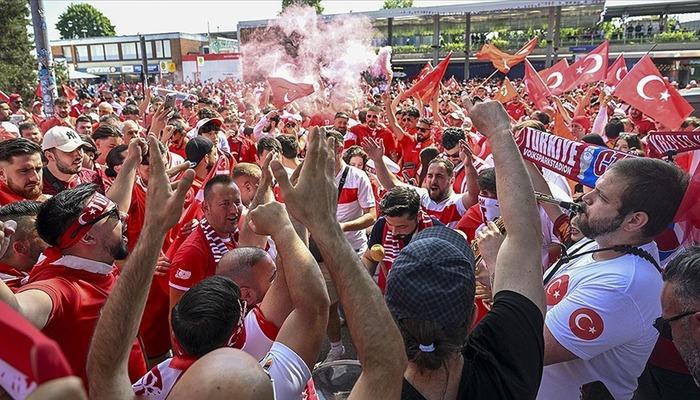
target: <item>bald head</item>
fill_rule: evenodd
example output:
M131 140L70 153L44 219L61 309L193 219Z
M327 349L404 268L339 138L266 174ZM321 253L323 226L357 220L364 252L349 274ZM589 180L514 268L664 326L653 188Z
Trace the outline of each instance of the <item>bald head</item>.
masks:
M229 400L235 392L235 398L239 400L262 400L273 399L273 389L269 377L253 357L240 350L229 348L220 348L209 353L199 359L187 370L176 384L168 398L172 400L183 399L207 399L211 400L224 399Z

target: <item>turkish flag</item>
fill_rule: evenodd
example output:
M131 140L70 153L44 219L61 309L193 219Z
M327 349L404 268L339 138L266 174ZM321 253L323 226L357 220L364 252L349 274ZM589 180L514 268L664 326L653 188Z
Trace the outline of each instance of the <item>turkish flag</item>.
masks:
M608 66L608 41L606 40L595 49L579 60L570 66L566 72L566 77L564 91L567 91L580 85L593 82L604 81L606 78Z
M282 78L272 77L267 78L272 94L272 98L271 103L278 109L280 109L286 105L298 99L312 94L315 90L313 85L304 83L294 83Z
M606 84L614 89L616 86L624 77L628 72L624 58L622 53L614 62L607 72Z
M425 102L429 101L440 89L440 85L449 64L451 58L452 52L450 52L445 59L444 59L431 71L413 86L404 93L404 97L419 97Z
M0 91L0 101L8 102L10 101L9 96L2 91Z
M569 67L568 60L564 58L551 67L540 71L538 73L542 78L547 85L553 95L558 95L564 92L564 75Z
M534 103L537 108L541 108L549 104L547 98L552 95L549 89L539 74L535 71L534 67L530 64L529 60L525 60L525 72L524 81L527 94L528 93L530 101Z
M494 96L494 100L498 101L504 104L518 97L518 94L515 88L509 79L506 77L503 82L501 86Z
M452 91L458 91L460 87L459 83L458 83L454 77L453 75L448 81L446 85L447 88Z
M562 107L556 106L557 111L554 118L554 122L553 126L552 131L555 135L574 141L578 141L578 140L569 129L566 123L564 118L563 113L568 112Z
M693 108L662 76L649 56L645 55L619 83L612 94L651 117L671 130L677 130L685 118L692 114Z
M74 89L69 86L65 85L62 85L64 96L70 101L71 101L78 98L78 94L77 93Z
M504 74L509 72L510 69L514 66L525 60L528 55L536 48L538 40L536 37L527 42L519 51L512 55L502 51L492 44L484 44L480 50L475 55L478 60L487 60L491 61L494 67Z
M421 69L416 78L415 81L419 81L421 80L429 73L433 70L433 68L430 62L427 62L423 68Z

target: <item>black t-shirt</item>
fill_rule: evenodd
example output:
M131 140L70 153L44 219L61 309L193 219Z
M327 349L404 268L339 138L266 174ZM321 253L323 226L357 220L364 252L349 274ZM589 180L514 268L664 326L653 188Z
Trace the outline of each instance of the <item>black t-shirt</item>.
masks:
M385 217L379 217L375 223L369 237L368 242L368 248L370 248L376 244L382 244L383 234L386 223ZM413 234L399 240L402 246L410 242ZM430 218L434 226L444 226L444 224L437 219L431 216Z
M503 399L534 399L537 395L542 375L544 347L543 330L544 319L540 311L534 303L520 294L510 291L502 291L496 294L492 309L474 329L463 352L464 364L460 381L457 399L486 399L490 400ZM426 400L423 396L404 379L402 391L402 400Z

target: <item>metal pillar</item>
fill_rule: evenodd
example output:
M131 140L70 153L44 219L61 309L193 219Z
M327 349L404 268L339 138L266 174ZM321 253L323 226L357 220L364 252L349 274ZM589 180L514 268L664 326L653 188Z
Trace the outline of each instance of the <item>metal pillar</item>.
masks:
M554 7L548 7L548 21L547 40L546 57L546 61L545 65L547 69L553 65L554 47L553 43L554 37L554 33L556 29L555 22L556 18L555 17L556 11Z
M469 62L471 43L471 13L465 13L465 32L464 41L465 47L464 52L465 50L464 69L464 81L468 80L470 77Z
M42 93L43 108L47 117L52 117L54 113L54 100L57 96L57 90L52 55L49 44L47 28L43 0L29 0L31 10L35 44L37 54L38 68L38 75Z
M144 93L148 86L148 66L146 50L146 43L144 35L140 35L141 63L142 61L142 72L141 79Z
M555 22L555 26L553 47L553 54L552 65L558 61L558 52L561 45L561 6L556 6Z
M387 20L387 30L388 46L393 46L393 17L389 17Z
M440 37L440 15L434 15L433 18L434 29L433 34L433 66L435 66L439 63Z

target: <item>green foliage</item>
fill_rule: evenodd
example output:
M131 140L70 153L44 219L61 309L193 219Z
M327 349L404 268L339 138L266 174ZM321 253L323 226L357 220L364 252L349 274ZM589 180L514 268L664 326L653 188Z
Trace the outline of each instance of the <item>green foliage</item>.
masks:
M504 50L508 49L509 43L509 41L508 40L500 39L494 39L490 41L490 43L499 49Z
M382 8L384 9L405 8L409 8L413 7L413 0L384 0L384 4Z
M54 72L56 80L56 84L58 88L59 87L64 84L69 84L69 73L67 64L64 60L63 62L54 62Z
M698 39L695 31L676 31L674 32L670 31L666 31L656 35L656 41L661 42L690 42L699 40Z
M282 12L288 7L293 5L306 6L310 6L315 8L317 14L322 14L324 10L321 4L321 0L282 0Z
M30 13L27 0L3 0L0 9L0 25L2 29L0 36L0 89L7 94L14 93L19 93L26 99L33 99L37 81L37 62L35 57L31 55L31 51L34 47L28 31Z
M62 39L69 39L83 37L97 37L112 36L116 35L115 27L107 17L90 4L83 3L72 4L59 16L56 28L59 32Z

